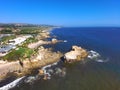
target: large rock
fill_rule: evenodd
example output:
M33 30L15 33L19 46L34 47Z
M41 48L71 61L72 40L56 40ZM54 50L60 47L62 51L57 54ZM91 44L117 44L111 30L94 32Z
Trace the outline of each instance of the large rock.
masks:
M72 46L72 50L69 52L65 53L64 58L67 62L71 62L84 60L84 57L85 59L88 55L88 52L84 49L80 47L76 46Z
M59 41L57 39L53 38L52 41L53 44L57 43Z

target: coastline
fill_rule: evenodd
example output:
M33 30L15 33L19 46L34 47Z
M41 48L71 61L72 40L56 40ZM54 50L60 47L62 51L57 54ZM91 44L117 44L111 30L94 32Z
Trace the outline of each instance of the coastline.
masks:
M9 73L14 73L12 74L18 76L16 77L21 77L25 75L30 74L32 70L36 68L40 68L47 65L57 62L58 62L63 55L62 53L58 52L54 52L48 48L47 48L41 47L43 48L39 48L38 52L39 52L36 56L32 58L32 60L27 59L22 62L23 66L20 65L20 61L19 60L15 61L14 61L3 63L0 64L0 82L5 79L9 76ZM44 30L44 33L49 33L50 35L50 32L55 28L49 28L46 30ZM45 37L43 38L41 39L43 39L47 38ZM42 56L41 54L42 52Z
M87 86L88 90L90 87L92 90L94 86L95 90L96 89L100 88L102 89L106 89L110 88L114 90L117 86L119 89L119 65L117 61L119 61L119 53L117 53L117 49L116 51L112 51L116 49L113 43L112 46L108 48L103 48L105 47L101 46L102 44L107 46L106 42L104 42L106 39L103 41L99 43L96 43L96 40L92 40L92 39L88 37L92 36L98 40L103 40L103 37L101 37L101 33L102 35L103 33L105 38L108 32L109 31L104 30L100 30L104 32L98 32L99 30L99 29L98 29L94 31L90 31L89 29L85 30L82 31L82 27L78 29L74 28L68 30L64 28L63 28L59 30L55 29L52 33L54 33L50 35L55 35L61 40L66 40L69 42L65 43L59 43L55 45L54 44L53 47L55 50L53 51L57 51L58 50L62 52L62 49L65 49L63 50L64 52L62 53L70 51L69 50L72 45L76 45L80 46L88 51L89 54L85 61L81 62L76 62L73 64L67 64L67 65L60 61L57 65L49 67L51 64L44 67L38 68L34 70L33 70L31 74L25 75L26 76L24 79L17 83L17 85L12 89L15 90L22 90L20 89L27 90L25 89L29 90L31 89L36 90L37 88L40 89L47 89L49 90L50 88L56 89L56 87L53 86L57 86L57 88L57 89L61 90L65 87L64 89L70 89L71 87L78 88L86 89ZM5 82L1 82L1 86L6 86L14 81L18 80L13 78L15 77L10 77L5 80ZM61 70L63 69L61 68L66 68L66 76L62 77L58 75L60 74L56 74L56 71ZM45 75L41 76L38 75L38 72L43 71L41 70L45 71L44 73L48 75L50 74L52 76L48 76L48 79L46 80L43 79ZM108 42L110 39L111 35L108 35L109 39L107 38ZM103 51L105 53L101 53L99 50ZM66 84L69 80L70 84ZM53 46L51 45L47 45L50 47ZM68 85L72 86L69 88L68 87ZM85 37L82 37L82 35L85 35ZM100 46L100 48L99 48L96 46ZM113 57L108 55L113 55ZM50 72L53 70L53 73ZM63 33L67 33L67 35L65 34ZM114 36L116 37L116 33ZM116 46L119 46L119 42L118 45ZM113 31L112 31L113 33L115 32ZM74 38L71 37L75 36L74 37ZM52 38L48 39L51 40L51 39ZM100 57L97 56L101 55L100 56ZM94 85L95 85L96 85L95 88ZM95 36L97 35L98 37ZM117 62L115 63L112 62ZM61 87L58 86L60 86L61 84ZM91 85L93 86L92 88ZM112 88L111 86L112 84Z

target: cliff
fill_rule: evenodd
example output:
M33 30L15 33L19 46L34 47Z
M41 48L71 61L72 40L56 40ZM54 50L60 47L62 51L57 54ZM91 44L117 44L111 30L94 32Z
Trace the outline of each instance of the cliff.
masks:
M52 52L51 50L47 49L46 49L42 47L42 49L41 47L38 51L38 54L30 60L28 59L21 61L15 61L3 63L0 65L0 80L1 80L6 77L7 74L10 73L14 73L18 76L22 76L30 73L30 71L36 68L37 68L53 63L59 61L62 55L60 52Z

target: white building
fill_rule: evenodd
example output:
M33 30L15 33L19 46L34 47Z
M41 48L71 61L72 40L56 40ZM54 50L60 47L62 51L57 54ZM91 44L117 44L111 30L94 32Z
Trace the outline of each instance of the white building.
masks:
M4 46L0 46L0 57L3 56L4 56L11 50L16 48L16 46L14 45L2 45Z
M7 44L14 45L18 45L25 41L27 39L34 36L31 35L27 35L19 37L18 37L14 39L8 41L10 42Z
M34 36L30 35L24 35L26 36L21 36L11 40L9 40L8 45L4 45L0 46L0 57L4 56L9 53L9 51L16 48L16 45L20 45L22 43L27 39Z

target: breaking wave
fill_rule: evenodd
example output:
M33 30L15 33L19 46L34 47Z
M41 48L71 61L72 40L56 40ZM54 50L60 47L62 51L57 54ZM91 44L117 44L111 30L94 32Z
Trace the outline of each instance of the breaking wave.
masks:
M104 62L108 62L109 60L109 58L105 59L97 52L92 50L91 51L90 49L89 54L87 58L93 60L97 62L103 63Z
M51 79L53 75L55 75L61 77L65 77L66 75L66 68L64 67L62 67L63 62L61 61L54 63L43 67L40 69L44 71L44 75L48 76L47 77L47 80ZM19 85L20 81L24 81L22 82L28 84L32 84L37 80L42 80L43 78L43 76L41 76L37 74L37 75L32 76L28 76L24 77L26 76L17 79L10 83L2 87L0 87L0 90L8 90L13 88L17 85ZM90 49L89 54L87 58L90 60L93 60L100 63L107 62L109 61L108 57L107 59L103 59L101 55L97 52L92 50L91 51Z
M4 86L0 87L0 90L8 90L13 88L17 85L18 85L20 81L24 78L26 77L24 76L20 78L19 78L8 84Z
M40 69L44 71L44 75L42 76L38 75L32 76L28 76L24 81L24 83L32 84L35 82L33 81L39 80L43 80L44 76L46 77L46 81L47 80L51 79L53 75L55 75L61 77L65 77L66 75L66 69L67 68L63 67L60 66L62 62L61 61L45 66L42 68Z

